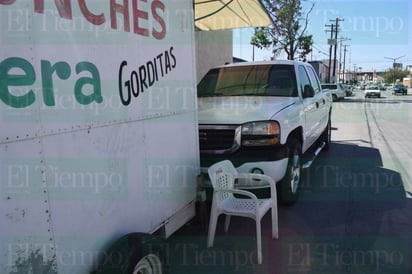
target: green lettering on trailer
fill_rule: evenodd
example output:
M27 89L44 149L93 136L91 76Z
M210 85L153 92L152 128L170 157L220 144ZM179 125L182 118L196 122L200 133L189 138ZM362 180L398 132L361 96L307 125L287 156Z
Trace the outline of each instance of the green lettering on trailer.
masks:
M36 101L36 96L33 89L29 89L25 94L16 95L11 92L10 88L20 86L30 86L34 84L36 80L36 73L31 63L22 58L16 57L11 57L0 62L0 98L5 104L14 108L23 108L31 105ZM101 92L101 84L99 72L96 66L91 62L79 62L76 66L76 72L78 75L82 73L90 73L90 77L84 76L80 77L75 83L74 90L74 95L78 103L83 105L87 105L93 102L102 103L103 99ZM46 60L41 60L41 69L42 89L43 103L47 106L55 106L54 87L54 80L53 76L57 76L60 80L67 80L71 75L71 66L66 62L60 61L53 64Z
M84 77L80 78L76 81L75 88L75 95L76 99L80 104L87 105L94 101L97 103L103 103L103 98L101 92L101 83L99 74L98 70L95 65L89 62L81 62L76 65L76 73L80 73L84 71L87 71L91 73L92 77ZM87 95L82 92L83 87L88 84L93 86L93 91L91 94Z
M23 86L32 85L35 81L35 73L34 69L30 63L24 59L16 57L13 57L6 59L0 63L0 99L6 104L12 107L17 108L23 108L28 106L32 104L35 100L35 95L33 90L29 90L26 94L16 96L10 93L9 86ZM24 74L14 74L10 73L10 69L11 70L16 68L22 70Z
M43 100L46 106L55 106L53 78L52 78L54 71L60 79L68 79L71 73L70 65L65 62L58 62L52 66L48 60L42 60L41 62L42 80Z

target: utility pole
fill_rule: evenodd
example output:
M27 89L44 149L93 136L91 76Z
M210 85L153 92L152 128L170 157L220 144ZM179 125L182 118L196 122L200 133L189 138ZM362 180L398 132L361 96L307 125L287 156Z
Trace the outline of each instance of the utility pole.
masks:
M342 70L342 53L343 41L347 41L352 39L346 37L342 37L340 38L339 39L339 63L338 70L339 80L344 81L344 75L342 75L341 70ZM343 66L343 74L345 68ZM344 63L343 65L345 65ZM342 76L341 78L341 74Z
M342 45L344 46L344 50L343 63L343 83L345 83L345 71L346 55L346 50L347 52L346 47L349 45Z
M337 46L339 27L339 23L340 21L344 21L344 19L336 18L335 21L335 33L334 50L334 60L333 71L333 75L336 82L336 71L337 53Z
M328 75L327 82L330 83L331 77L331 64L332 54L333 40L334 28L334 24L330 24L332 25L324 25L327 27L331 27L330 33L331 31L331 36L328 42L329 46L330 44L329 53L329 62L328 67L329 71ZM326 32L329 32L327 29Z
M356 68L356 64L354 64L354 85L357 81Z

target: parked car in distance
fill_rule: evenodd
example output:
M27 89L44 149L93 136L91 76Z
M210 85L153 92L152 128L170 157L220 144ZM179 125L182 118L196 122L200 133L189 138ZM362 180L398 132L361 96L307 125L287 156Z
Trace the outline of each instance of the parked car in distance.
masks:
M407 90L406 86L405 86L402 84L395 84L393 88L393 94L395 94L395 95L399 93L405 95L407 94Z
M326 84L321 84L323 90L330 90L330 93L331 91L333 101L336 101L343 100L346 95L345 89L342 84L338 83L328 83Z
M365 83L361 83L360 86L360 90L365 90L365 89L367 85Z
M344 88L345 92L345 96L348 97L352 96L353 92L352 93L353 87L353 86L346 84L342 84L342 85Z
M385 91L386 90L390 90L394 87L392 86L394 85L388 83L384 84Z
M376 85L369 85L371 86L366 86L365 91L365 98L375 97L380 98L381 96L381 92L380 88Z

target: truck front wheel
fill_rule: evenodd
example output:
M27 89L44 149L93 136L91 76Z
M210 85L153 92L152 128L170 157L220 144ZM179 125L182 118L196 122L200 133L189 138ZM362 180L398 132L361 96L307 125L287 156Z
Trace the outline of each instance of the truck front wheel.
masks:
M301 179L301 144L298 140L294 140L290 141L288 145L289 151L288 163L286 172L284 177L280 185L282 190L280 192L281 196L281 202L289 204L296 202L298 198L298 194L299 186Z

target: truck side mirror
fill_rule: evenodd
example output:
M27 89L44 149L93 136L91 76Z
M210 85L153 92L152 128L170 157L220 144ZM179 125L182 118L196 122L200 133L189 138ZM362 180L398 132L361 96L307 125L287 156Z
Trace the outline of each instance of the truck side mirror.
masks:
M315 93L313 87L310 85L305 85L304 88L303 94L303 98L314 97Z

